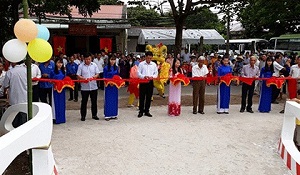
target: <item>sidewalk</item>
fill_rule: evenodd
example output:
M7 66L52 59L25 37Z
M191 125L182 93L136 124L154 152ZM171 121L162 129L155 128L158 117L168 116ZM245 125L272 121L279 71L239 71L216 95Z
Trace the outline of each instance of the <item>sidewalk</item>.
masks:
M245 113L239 113L239 105L230 105L230 115L218 115L214 106L205 106L205 115L192 115L190 106L183 106L180 117L168 117L167 112L167 106L151 107L152 118L145 117L138 118L136 109L124 108L119 109L119 120L106 122L102 117L99 121L92 120L89 111L85 122L80 121L79 110L67 110L67 123L59 125L54 125L52 144L54 154L60 175L99 175L122 174L139 175L176 174L180 175L185 174L206 174L234 175L238 174L261 175L276 175L291 174L285 166L277 151L278 142L282 125L283 115L278 113L282 107L278 105L273 105L272 113L259 113L255 110L255 114ZM99 113L103 113L103 109L99 109ZM257 109L257 104L252 108Z

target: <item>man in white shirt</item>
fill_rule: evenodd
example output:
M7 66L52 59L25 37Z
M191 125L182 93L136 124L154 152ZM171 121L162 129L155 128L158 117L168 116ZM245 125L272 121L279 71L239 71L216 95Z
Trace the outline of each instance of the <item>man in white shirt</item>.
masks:
M91 104L92 118L96 120L100 120L97 116L97 91L98 89L96 80L90 81L90 79L97 78L98 78L100 72L97 65L96 64L92 62L92 59L90 54L85 54L83 63L79 65L77 73L77 76L79 80L85 80L88 82L81 82L81 93L82 97L80 113L81 113L81 121L85 121L86 114L87 110L87 104L89 95L91 99Z
M277 77L281 77L281 73L279 72L284 71L285 71L285 68L280 64L282 60L282 56L279 54L278 54L274 56L275 60L273 63L274 69L274 71L273 76ZM278 96L280 93L280 89L277 88L276 85L271 85L272 87L272 101L270 101L274 104L278 104L278 102L276 100ZM282 77L284 77L283 74Z
M201 114L205 114L204 111L205 94L205 90L206 84L205 80L194 80L193 83L193 114L197 114L197 112ZM192 67L192 77L206 77L208 73L209 73L206 65L204 64L205 58L204 56L200 56L198 59L198 64ZM198 106L198 110L197 110L197 106Z
M153 117L152 116L149 111L151 103L151 99L153 94L153 78L157 78L158 74L158 70L157 65L153 62L151 61L153 56L153 53L149 51L145 53L146 57L145 61L143 61L139 64L138 69L138 77L141 79L146 79L150 81L147 83L140 83L139 88L139 112L138 116L139 118L143 116L144 114L149 117Z
M300 82L300 56L298 56L296 60L296 62L297 64L291 66L290 73L291 77L294 78L298 78L297 83L298 81L297 91L299 91L300 87L299 88Z
M39 102L39 88L38 81L32 81L32 101L35 102ZM41 78L41 72L39 68L36 64L32 63L31 67L32 77L33 78Z
M254 92L255 85L255 81L253 81L251 85L249 85L245 83L242 84L242 94L241 107L240 111L241 113L245 111L245 108L248 113L253 113L252 106L252 100ZM257 59L256 56L251 56L250 59L250 63L246 65L244 65L242 69L241 74L242 77L253 78L258 78L260 74L260 72L259 67L255 65ZM247 100L247 107L246 104L246 98Z
M74 63L77 63L75 64L80 65L81 64L80 55L81 54L74 54Z
M22 60L22 62L17 63L14 67L8 71L7 71L3 84L6 93L6 89L8 89L9 103L11 105L19 104L20 103L27 102L27 71L25 66Z
M188 63L190 62L190 57L191 55L188 51L188 49L185 49L185 51L182 55L181 53L181 56L183 60L183 62Z
M27 102L27 70L25 66L22 61L17 63L16 64L12 69L8 70L5 76L3 84L4 88L4 92L8 92L9 105L13 105L26 102ZM12 124L15 128L21 125L27 121L27 114L22 112L19 112L16 116Z
M103 78L103 73L104 63L103 56L102 58L101 54L98 54L97 56L93 61L98 67L100 73L99 74L99 78ZM102 81L98 81L97 83L99 88L102 90L104 90L104 82Z

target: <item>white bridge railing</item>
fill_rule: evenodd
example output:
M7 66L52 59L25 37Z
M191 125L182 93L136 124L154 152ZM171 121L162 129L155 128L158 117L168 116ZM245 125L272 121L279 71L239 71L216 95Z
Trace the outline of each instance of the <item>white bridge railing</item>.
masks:
M297 103L292 101L287 101L285 107L285 111L283 124L280 141L279 142L278 153L279 151L280 155L289 169L291 170L294 175L300 175L300 153L298 149L296 147L293 139L294 137L294 132L296 124L295 120L296 120L297 117L300 121L300 104Z
M27 103L20 104L14 105L8 108L3 115L0 122L0 134L5 134L0 137L0 174L4 173L7 168L14 159L21 153L28 149L32 149L32 159L33 175L45 175L58 174L54 160L50 144L51 140L53 126L52 121L52 111L51 107L47 104L43 103L33 103L33 118L27 122L17 128L12 127L12 123L17 113L22 112L27 113Z

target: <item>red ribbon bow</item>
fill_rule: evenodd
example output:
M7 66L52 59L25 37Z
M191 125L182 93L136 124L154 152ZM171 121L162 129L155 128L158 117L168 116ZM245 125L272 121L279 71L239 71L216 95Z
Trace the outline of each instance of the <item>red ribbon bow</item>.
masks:
M125 85L125 81L119 76L118 75L114 75L112 79L106 79L104 80L105 86L106 88L108 85L115 86L119 89L121 87Z

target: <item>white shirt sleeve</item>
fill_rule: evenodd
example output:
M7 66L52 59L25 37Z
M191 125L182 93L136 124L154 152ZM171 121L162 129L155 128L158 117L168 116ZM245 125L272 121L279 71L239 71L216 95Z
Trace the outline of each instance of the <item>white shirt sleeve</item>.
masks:
M8 88L9 87L10 77L11 72L9 71L8 71L5 76L3 83L3 86L4 88Z
M192 77L197 77L197 72L196 67L198 66L194 65L192 68Z
M41 78L41 72L38 66L36 66L36 78Z
M81 77L82 72L81 74L82 70L82 64L81 64L78 66L77 75L80 75Z
M157 78L158 76L158 70L157 66L154 66L153 69L154 69L153 72L153 78Z
M142 73L143 68L141 67L143 67L143 63L140 63L138 67L138 77L142 79L144 78L144 75Z

